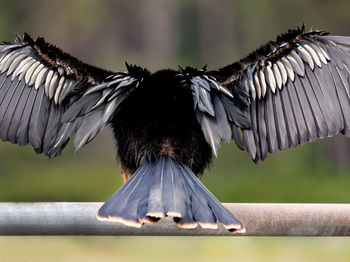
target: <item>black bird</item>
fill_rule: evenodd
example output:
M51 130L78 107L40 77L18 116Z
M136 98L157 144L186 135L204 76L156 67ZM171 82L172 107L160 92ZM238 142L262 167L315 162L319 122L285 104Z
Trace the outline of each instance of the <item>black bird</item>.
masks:
M89 142L108 124L112 127L117 146L117 154L120 161L125 184L98 211L98 219L120 222L130 226L140 227L144 223L153 223L166 216L172 216L179 227L194 228L199 225L204 228L217 228L218 222L231 231L244 232L244 226L203 186L198 177L211 162L212 156L217 154L221 141L228 142L232 139L241 150L245 150L255 162L265 159L268 154L341 133L350 136L350 37L330 36L324 31L305 32L304 26L279 36L240 61L213 71L188 67L151 73L146 69L126 64L127 72L110 72L83 63L40 38L34 40L27 34L17 38L14 44L6 43L0 46L0 139L21 145L31 144L37 153L53 158L60 155L72 134L76 151Z

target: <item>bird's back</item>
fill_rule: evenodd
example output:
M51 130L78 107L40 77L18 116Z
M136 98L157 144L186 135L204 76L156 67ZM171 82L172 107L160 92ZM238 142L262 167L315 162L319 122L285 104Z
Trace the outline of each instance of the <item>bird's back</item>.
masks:
M168 156L185 164L190 167L195 174L201 174L211 159L211 150L204 137L193 110L193 101L191 91L182 87L179 80L176 76L178 72L171 70L161 70L145 78L137 90L130 95L112 121L112 125L117 144L118 153L122 166L126 168L132 173L146 158L152 161L156 160L161 156Z

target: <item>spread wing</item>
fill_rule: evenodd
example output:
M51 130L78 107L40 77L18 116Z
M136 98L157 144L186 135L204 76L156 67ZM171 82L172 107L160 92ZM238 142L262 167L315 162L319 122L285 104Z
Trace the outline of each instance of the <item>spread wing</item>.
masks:
M114 114L120 104L137 85L142 79L138 73L134 78L130 73L115 73L103 70L83 63L52 45L45 42L43 38L33 39L26 33L23 38L17 37L15 44L0 44L0 139L23 146L30 143L37 153L43 153L51 158L59 155L67 143L71 135L75 134L74 143L76 150L92 140L102 128L106 126ZM136 71L133 67L128 68Z
M236 93L245 92L248 96L247 108L240 107L240 111L249 122L249 127L244 127L237 125L230 125L232 138L242 150L246 150L254 161L266 158L267 154L304 144L320 138L333 136L339 133L350 136L350 96L349 92L350 76L350 37L334 36L329 36L322 31L315 31L305 32L303 28L289 31L289 32L278 37L276 41L271 41L245 58L240 61L217 70L206 73L222 86ZM232 108L226 111L227 119ZM219 138L218 132L214 132L214 137ZM237 97L241 100L245 100L245 96ZM218 115L214 119L224 118Z

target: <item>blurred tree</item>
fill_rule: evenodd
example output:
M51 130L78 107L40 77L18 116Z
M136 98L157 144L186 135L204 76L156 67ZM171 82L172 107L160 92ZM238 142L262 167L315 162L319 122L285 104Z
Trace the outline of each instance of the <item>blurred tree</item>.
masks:
M197 0L198 30L199 34L200 62L203 65L207 64L210 68L214 69L231 63L237 59L237 53L236 43L240 40L235 39L235 32L236 26L232 17L235 3L231 1L223 1L223 4L219 5L215 1L205 0Z
M143 33L142 40L144 44L144 48L145 66L152 70L158 70L165 67L176 67L178 60L177 56L179 41L178 34L179 36L179 24L178 26L179 7L180 3L176 1L142 0L140 4L142 17L141 18L141 23L142 25L140 29Z

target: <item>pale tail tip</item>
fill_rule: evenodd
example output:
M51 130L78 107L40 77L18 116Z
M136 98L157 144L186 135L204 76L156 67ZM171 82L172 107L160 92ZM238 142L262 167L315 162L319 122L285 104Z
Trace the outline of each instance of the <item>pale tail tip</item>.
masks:
M223 224L224 227L229 230L238 230L243 228L244 227L240 224L231 224L227 225Z
M182 216L180 212L173 211L169 211L168 213L167 211L167 216L175 217L179 218L183 217Z
M148 212L146 215L146 216L158 218L163 218L167 216L162 212Z
M146 217L138 220L140 221L140 222L144 224L144 223L153 224L157 223L160 219L161 218L151 217Z
M214 223L216 224L212 223L207 223L199 222L199 225L204 229L214 229L214 230L218 229L218 224Z
M177 223L178 227L185 229L195 229L198 225L198 223L182 223L184 224Z
M108 217L104 217L99 215L98 213L96 216L96 218L100 221L109 221Z
M118 222L123 224L127 226L139 228L143 225L140 222L129 220L119 217L115 216L102 217L102 216L97 215L97 219L100 221Z
M246 231L246 229L240 224L233 224L225 225L223 224L224 227L229 231L233 233L245 233Z
M132 227L140 228L145 223L154 224L160 220L160 217L152 216L143 218L139 222L125 219L120 217L114 216L110 216L106 217L98 215L96 216L99 221L118 222L123 224L124 225ZM211 229L215 230L218 229L218 224L210 223L195 222L191 223L182 223L184 224L179 223L174 220L178 226L179 227L185 229L195 229L199 225L204 229ZM233 233L237 233L242 234L246 232L246 229L241 226L242 225L236 224L232 224L230 225L223 225L226 229ZM162 213L152 213L152 215L159 215ZM175 215L175 213L170 216ZM171 215L169 213L166 215Z
M228 230L233 233L237 233L241 234L246 233L246 229L245 228L242 228L238 229L234 229Z

